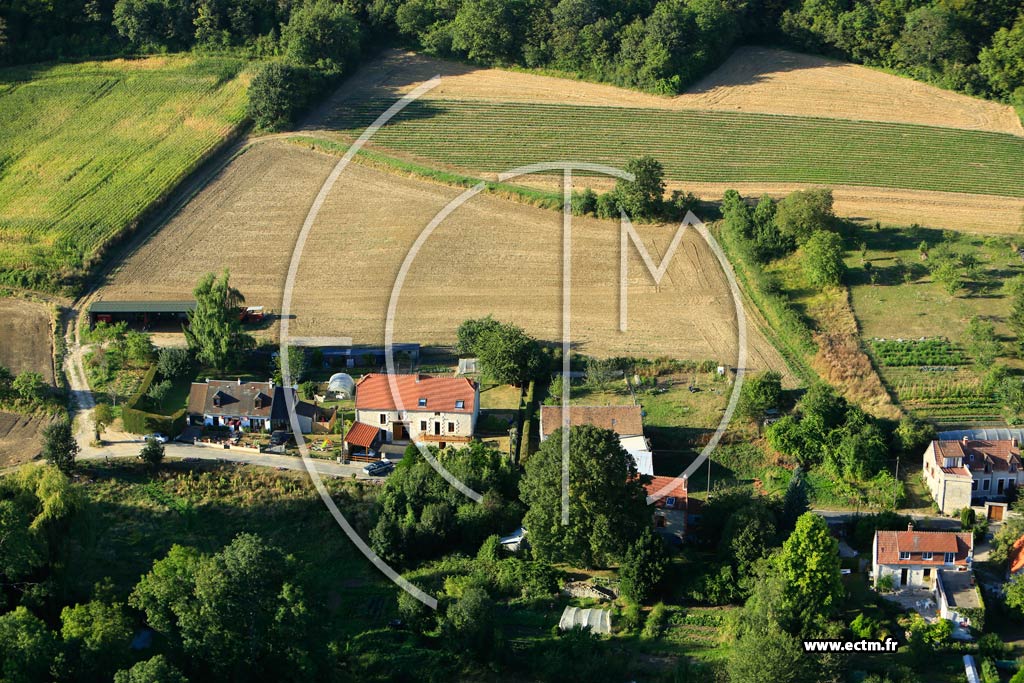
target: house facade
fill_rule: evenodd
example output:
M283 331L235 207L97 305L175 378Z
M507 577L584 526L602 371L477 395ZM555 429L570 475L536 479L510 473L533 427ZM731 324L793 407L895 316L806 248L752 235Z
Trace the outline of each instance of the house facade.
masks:
M923 464L923 474L926 484L941 512L947 515L971 505L973 501L983 501L1004 498L1024 482L1024 474L1021 470L1020 448L1017 439L995 440L975 439L965 436L958 440L933 440L924 453Z
M420 374L392 375L374 373L363 376L356 385L356 421L381 429L383 440L388 443L402 443L413 441L445 448L449 446L464 446L473 439L479 412L479 386L472 380L462 377L434 377Z
M939 571L970 571L973 563L973 534L964 532L915 531L911 524L906 531L876 531L872 549L872 561L874 584L877 588L882 577L891 576L894 588L912 587L934 589Z
M644 486L649 499L657 496L652 504L652 521L655 532L663 536L673 536L684 541L688 531L696 520L697 509L694 501L689 500L685 479L665 476L652 476Z
M633 458L639 474L654 476L653 457L649 441L643 434L642 411L639 406L631 405L607 406L589 406L571 405L569 409L569 426L590 425L613 431L618 435L620 444ZM540 411L540 436L542 441L549 437L552 433L563 426L562 406L542 405Z
M295 402L295 410L302 433L327 431L335 418L333 412L326 413L313 404L297 400L295 388L276 385L273 381L263 382L251 382L239 380L218 380L208 379L204 382L194 382L190 390L188 411L190 424L231 428L237 431L259 431L268 432L279 429L291 430L285 392L290 392Z

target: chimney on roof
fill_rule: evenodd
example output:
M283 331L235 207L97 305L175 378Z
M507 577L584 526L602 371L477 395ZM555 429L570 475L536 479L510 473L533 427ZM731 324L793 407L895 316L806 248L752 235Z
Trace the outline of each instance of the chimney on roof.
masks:
M969 440L969 437L966 433L962 438L962 443L967 444Z
M907 530L908 532L912 532L914 530L914 526L913 521L909 521L908 524Z
M237 381L237 385L239 385L239 387L242 383L242 381L240 377L235 381Z
M418 372L417 374L416 372L414 382L418 384L421 380L421 376Z

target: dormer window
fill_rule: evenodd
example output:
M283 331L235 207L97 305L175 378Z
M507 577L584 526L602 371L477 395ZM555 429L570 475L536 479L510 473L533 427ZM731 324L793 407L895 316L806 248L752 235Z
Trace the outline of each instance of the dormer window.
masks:
M456 400L455 404L455 408L458 409L464 409L465 405L465 404L464 400Z
M909 560L911 555L909 552L900 552L899 555L899 559L902 560Z
M945 563L950 564L954 562L955 554L953 553L948 552L944 554L944 559Z
M257 395L254 399L254 407L257 409L263 409L263 399L262 395Z
M929 561L933 559L933 553L931 552L923 552L922 555L922 560L927 561Z
M421 407L426 407L427 405L427 398L419 398L418 401L418 406Z
M222 404L221 394L219 392L214 395L213 400L213 405L219 408Z
M986 463L984 470L987 473L991 473L992 469L991 470L991 465L987 464Z

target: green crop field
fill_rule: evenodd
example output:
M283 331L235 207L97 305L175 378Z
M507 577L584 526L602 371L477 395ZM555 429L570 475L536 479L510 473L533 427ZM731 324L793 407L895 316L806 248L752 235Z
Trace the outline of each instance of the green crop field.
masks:
M413 103L374 136L377 144L421 157L479 171L502 171L531 162L572 160L621 165L629 158L649 153L661 161L670 180L697 182L806 182L962 192L1024 197L1024 139L1011 135L915 125L744 113L519 103L421 100ZM339 112L336 120L348 134L358 132L389 106L387 101L359 100Z
M240 74L246 62L238 58L175 56L55 66L0 69L0 224L0 283L53 290L68 286L101 255L105 247L136 222L149 206L164 196L244 121L246 78Z

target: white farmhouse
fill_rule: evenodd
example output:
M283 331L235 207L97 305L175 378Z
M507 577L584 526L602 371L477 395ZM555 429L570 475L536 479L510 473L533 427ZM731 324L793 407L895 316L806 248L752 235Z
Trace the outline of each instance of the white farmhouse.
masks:
M971 571L973 559L973 536L970 532L915 531L911 523L907 531L876 531L873 543L872 560L875 587L884 576L891 576L894 588L910 587L933 588L939 570Z
M385 441L390 443L423 442L443 448L450 446L462 446L472 441L479 412L479 387L474 381L463 377L434 377L420 374L392 375L374 373L363 376L356 385L356 421L379 428L383 433Z
M942 514L952 514L958 510L973 505L972 501L1003 500L1024 482L1024 470L1021 466L1020 447L1016 438L1001 440L973 439L966 434L959 440L933 440L925 451L923 461L923 476L928 487Z

